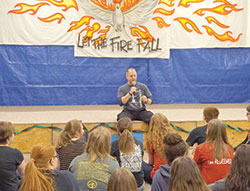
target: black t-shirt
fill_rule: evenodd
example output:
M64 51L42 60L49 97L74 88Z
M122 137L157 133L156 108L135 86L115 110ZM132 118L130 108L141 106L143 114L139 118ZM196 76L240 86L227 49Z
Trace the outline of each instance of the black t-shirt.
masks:
M192 130L186 141L189 144L187 145L193 146L196 142L199 146L200 144L205 142L206 138L207 125L199 127L198 127Z
M19 180L18 176L16 172L17 169L24 159L23 154L17 149L12 148L7 146L0 146L0 190L3 191L16 191L18 190Z

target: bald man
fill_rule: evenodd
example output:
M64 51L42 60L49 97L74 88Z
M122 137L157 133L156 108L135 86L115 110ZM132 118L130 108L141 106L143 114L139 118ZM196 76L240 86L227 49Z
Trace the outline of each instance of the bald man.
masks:
M118 114L117 119L118 120L124 117L128 117L132 120L140 120L149 123L150 120L153 114L151 111L147 111L146 108L145 104L152 104L153 99L150 91L146 85L137 81L137 73L135 69L133 68L129 68L126 72L127 83L121 86L118 91L118 101L120 105L124 107L122 112Z

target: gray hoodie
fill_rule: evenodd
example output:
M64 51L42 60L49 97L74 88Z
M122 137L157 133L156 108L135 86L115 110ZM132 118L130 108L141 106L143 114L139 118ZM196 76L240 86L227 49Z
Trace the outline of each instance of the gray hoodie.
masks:
M156 172L153 178L153 181L151 187L151 191L168 191L169 184L170 178L170 167L167 163L166 165L161 165L159 169Z

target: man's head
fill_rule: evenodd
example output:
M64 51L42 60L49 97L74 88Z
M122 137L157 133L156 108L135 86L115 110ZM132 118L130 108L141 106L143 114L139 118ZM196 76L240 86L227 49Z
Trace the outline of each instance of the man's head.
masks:
M137 78L137 73L135 69L133 68L129 68L126 72L126 77L128 81L128 84L131 85L132 85L132 82L136 82Z
M219 110L215 107L209 106L205 108L204 107L203 114L204 120L208 123L209 121L213 119L217 119L219 115Z
M246 108L247 112L246 115L249 122L250 122L250 105Z

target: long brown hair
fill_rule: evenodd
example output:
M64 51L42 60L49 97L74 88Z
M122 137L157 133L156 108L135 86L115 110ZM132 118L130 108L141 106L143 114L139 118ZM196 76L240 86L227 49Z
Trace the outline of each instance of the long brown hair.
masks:
M226 158L227 158L229 153L229 149L231 146L229 143L226 131L226 129L225 125L221 120L217 119L212 119L208 124L208 130L207 128L208 134L207 132L206 142L210 142L214 143L214 149L213 158L216 159L221 160L224 154L225 159Z
M0 144L4 144L7 143L7 139L12 136L15 131L15 129L12 123L7 121L0 121Z
M134 144L134 139L131 133L131 132L133 128L133 124L130 118L126 117L124 117L119 120L117 124L117 129L120 134L118 141L119 143L119 147L120 151L126 155L127 154L133 153L135 151Z
M48 170L50 170L49 163L49 162L52 158L56 156L56 152L53 146L49 144L41 144L34 146L31 151L30 157L31 159L27 164L26 166L24 175L20 189L20 191L53 191L55 190L54 181L52 177L48 174Z
M170 132L167 134L166 134L163 140L165 147L164 145L164 149L165 155L167 159L167 162L170 166L172 162L172 161L178 157L183 156L186 154L187 154L188 148L187 144L186 143L178 133Z
M70 143L72 138L75 136L76 132L81 130L83 128L82 123L80 120L75 119L70 121L65 125L65 126L64 130L61 133L58 138L56 148L60 148L65 146L69 143Z
M137 184L134 175L128 170L124 168L117 168L112 174L109 180L107 188L107 191L137 191Z
M232 164L230 172L226 179L225 188L226 191L247 191L250 187L250 162L249 158L250 154L250 145L248 144L244 144L240 146L239 146L236 151L234 157L232 161Z
M93 165L95 161L99 158L102 163L103 158L107 157L113 159L115 159L110 155L111 145L111 135L109 131L103 127L100 128L98 128L91 132L88 140L86 148L86 152L88 155L90 159L92 165Z
M158 156L160 157L164 157L164 153L163 149L164 147L163 142L163 138L169 131L170 133L170 123L166 116L160 113L157 113L153 115L150 121L149 128L149 130L147 134L147 145L149 150L154 149Z
M184 156L183 157L179 157L174 160L171 166L170 175L169 191L210 191L210 189L207 185L202 177L199 169L196 163L191 158Z

